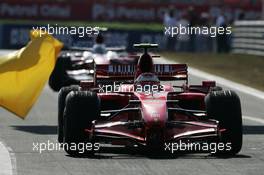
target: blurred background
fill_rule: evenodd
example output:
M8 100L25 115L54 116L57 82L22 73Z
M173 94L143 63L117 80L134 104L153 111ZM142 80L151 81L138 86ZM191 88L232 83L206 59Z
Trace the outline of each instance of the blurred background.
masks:
M107 41L107 45L125 45L129 50L134 42L150 42L159 43L161 49L189 52L229 52L231 48L232 36L230 35L222 37L223 42L217 42L217 38L212 38L207 35L176 36L175 39L168 44L168 39L164 35L164 26L172 25L174 26L188 24L191 26L234 26L234 22L238 20L260 20L262 16L262 5L261 0L161 0L102 0L79 0L75 1L71 0L1 0L0 3L0 34L1 38L0 43L0 48L18 48L28 42L28 29L33 26L45 26L48 24L62 26L96 26L107 27L111 30L105 35L111 35ZM75 36L64 35L59 37L66 45L83 46L90 46L92 43L89 37L80 38ZM217 43L222 46L217 48Z
M264 0L152 0L43 0L0 0L0 48L5 49L15 49L20 48L26 44L29 40L28 34L31 27L52 25L63 26L93 26L106 27L110 30L104 33L106 46L125 46L129 52L133 50L133 43L145 42L158 43L160 51L162 51L164 56L179 62L186 62L192 66L230 78L237 76L235 80L249 85L254 84L260 89L264 89L264 82L263 78L259 79L258 77L263 77L264 73L262 69L264 64L262 57L264 54L264 35L263 8ZM164 26L176 26L180 24L192 26L232 26L232 35L225 34L220 36L212 37L208 35L182 35L171 38L164 35ZM64 42L65 46L92 47L95 38L86 36L81 38L77 35L56 35L57 38ZM234 72L234 70L243 70L245 74L238 71ZM252 70L250 76L246 70ZM231 73L238 74L230 76ZM248 76L247 81L243 80ZM228 71L228 75L223 75Z

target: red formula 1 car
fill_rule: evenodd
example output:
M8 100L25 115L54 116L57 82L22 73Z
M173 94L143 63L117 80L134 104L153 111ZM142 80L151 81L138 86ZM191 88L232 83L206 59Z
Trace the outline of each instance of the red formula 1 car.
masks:
M135 47L145 48L145 52L139 57L138 64L108 65L97 65L95 71L93 82L81 82L80 86L72 86L62 88L59 94L59 125L58 134L59 142L63 143L67 145L85 143L109 143L115 145L136 146L148 150L152 153L158 154L165 151L174 152L180 150L189 149L185 151L203 151L210 152L216 155L235 155L241 150L242 144L242 124L240 100L235 92L223 90L219 87L216 87L215 81L203 81L201 85L188 85L188 78L187 65L183 64L153 64L152 56L147 52L147 48L158 46L150 44L139 44ZM64 149L71 155L81 154L79 149L75 146L72 150L69 145ZM174 84L181 81L185 84L178 86ZM168 84L162 84L161 81L172 81ZM94 151L88 151L90 154Z

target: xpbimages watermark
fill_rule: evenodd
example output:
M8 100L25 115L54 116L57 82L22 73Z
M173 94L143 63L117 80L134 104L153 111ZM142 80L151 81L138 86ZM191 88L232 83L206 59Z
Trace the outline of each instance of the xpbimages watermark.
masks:
M167 27L164 28L164 33L166 36L175 37L178 35L207 35L213 38L216 37L218 36L216 35L225 35L223 34L229 35L232 33L231 29L233 28L229 27L217 27L213 26L209 27L205 26L200 27L198 26L184 26L180 24L179 26Z
M154 93L163 92L165 91L165 86L163 85L153 85L147 84L143 85L139 84L131 86L127 85L117 84L115 81L113 85L104 85L100 84L98 85L99 91L99 93L111 93L126 92L130 92L145 93L147 95Z
M197 152L201 151L202 152L209 152L213 154L217 152L218 151L231 151L232 147L232 144L230 143L221 143L223 142L216 143L198 142L183 142L180 140L179 142L171 143L165 143L164 146L164 150L169 152L173 154L174 153L180 151L184 151Z
M103 29L99 27L83 26L58 26L57 24L53 25L48 24L47 26L36 26L32 27L33 31L36 32L40 32L40 34L41 36L48 33L48 34L53 35L76 35L80 38L82 38L86 36L89 36L98 35L100 31L101 30Z
M81 154L82 154L88 151L98 151L100 148L100 144L98 143L91 143L89 142L85 143L81 143L75 144L77 143L73 143L67 144L69 143L63 143L53 142L49 140L46 141L48 142L33 142L32 149L32 150L41 154L42 153L46 151L57 151L66 150L77 151Z

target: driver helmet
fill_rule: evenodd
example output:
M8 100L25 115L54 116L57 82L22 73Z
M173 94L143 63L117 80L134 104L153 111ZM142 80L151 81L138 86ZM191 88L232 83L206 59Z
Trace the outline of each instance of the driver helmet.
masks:
M99 33L96 38L95 41L95 43L92 49L93 51L93 53L101 54L105 54L106 52L106 48L104 42L104 36L103 38L102 34Z

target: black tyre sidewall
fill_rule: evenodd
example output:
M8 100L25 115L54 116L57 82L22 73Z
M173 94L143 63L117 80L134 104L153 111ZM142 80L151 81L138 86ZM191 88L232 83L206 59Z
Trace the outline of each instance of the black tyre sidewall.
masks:
M49 86L55 91L59 91L64 85L65 87L64 83L66 74L66 70L68 70L69 69L71 65L71 61L70 57L60 57L58 58L53 71L49 79Z
M231 91L216 91L208 94L205 99L207 114L210 118L214 119L219 121L220 129L225 129L227 130L223 132L221 136L221 142L225 143L231 143L231 150L229 151L218 151L218 153L216 154L223 155L228 155L232 156L236 154L241 150L242 144L242 120L241 107L240 100L238 96L235 92Z
M63 118L65 106L66 96L72 91L77 91L79 90L79 86L76 85L76 86L63 87L59 92L58 99L58 123L57 130L58 138L58 142L61 143L63 142Z
M89 137L87 133L85 133L84 129L86 128L90 128L92 125L92 121L98 119L100 112L100 107L99 100L96 93L87 91L72 91L67 95L66 99L66 103L64 121L64 142L68 144L69 145L82 143L85 144L88 142L92 142ZM77 151L73 150L67 149L69 150L65 150L68 154L73 155L79 155L78 149Z

